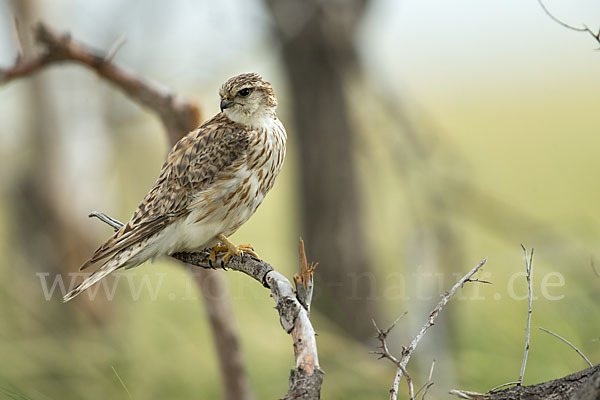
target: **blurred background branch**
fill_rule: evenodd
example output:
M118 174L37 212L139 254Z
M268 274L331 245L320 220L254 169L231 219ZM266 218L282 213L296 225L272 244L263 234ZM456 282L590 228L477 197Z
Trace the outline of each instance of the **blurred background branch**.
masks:
M43 53L30 59L19 58L13 67L0 72L0 84L19 78L25 78L54 63L69 61L79 63L91 69L123 91L133 100L147 107L161 118L172 145L183 136L200 125L200 110L196 105L176 97L133 75L116 66L106 57L71 38L69 34L58 34L40 22L35 29L35 40L45 48ZM209 271L195 271L193 275L204 298L204 303L209 319L220 363L225 398L229 400L253 399L246 373L234 321L233 312L226 294L226 284L222 277Z

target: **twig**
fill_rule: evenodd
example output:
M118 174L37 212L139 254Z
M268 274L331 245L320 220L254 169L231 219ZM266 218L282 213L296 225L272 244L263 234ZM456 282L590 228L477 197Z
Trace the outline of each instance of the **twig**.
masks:
M435 365L435 360L433 360L432 363L428 377L428 378L425 384L416 392L415 396L419 396L417 395L423 390L424 390L422 395L420 400L424 400L427 393L429 389L434 383L432 380L433 373Z
M18 64L24 56L24 52L22 43L21 34L19 27L19 23L17 18L16 15L13 19L13 29L15 37L15 41L17 46L17 55L15 60L15 64Z
M555 333L542 327L539 327L539 329L561 340L568 345L580 355L590 367L593 367L593 365L585 355L575 346L572 343Z
M458 289L462 287L465 283L470 281L471 277L481 269L487 261L487 256L468 273L457 282L447 293L443 295L439 303L433 309L424 325L413 339L408 347L403 348L402 355L400 359L400 364L404 369L409 361L412 354L428 329L435 324L433 323L442 309L448 302ZM404 372L402 368L398 368L396 372L392 387L390 390L390 400L396 400L397 396L399 383Z
M379 351L371 352L374 354L378 354L380 359L384 358L388 359L396 365L398 369L400 369L406 377L409 395L410 400L413 400L415 396L414 392L414 388L412 380L408 374L404 365L394 356L390 353L387 344L387 337L391 330L393 329L400 319L404 317L408 313L406 311L401 315L385 330L380 329L377 325L374 319L372 319L372 323L376 330L377 334L377 338L381 344L379 346L381 350Z
M526 340L523 360L520 374L518 382L518 386L522 386L523 379L526 367L527 359L530 346L530 331L532 311L532 261L534 249L532 247L528 261L527 252L525 245L521 244L525 256L526 270L526 277L528 285L528 309L526 327Z
M119 375L113 365L111 367L116 376L126 392L129 398L129 399L133 400L132 396L125 384L124 382Z
M308 312L299 301L289 280L271 267L268 263L250 256L231 257L226 265L228 269L242 272L256 280L270 290L278 311L281 325L287 333L292 335L296 360L296 369L291 371L290 386L287 399L312 399L319 395L322 382L323 373L320 369L316 344L316 334L308 316ZM206 249L198 252L182 253L175 253L171 257L188 264L207 269L212 269L209 259L210 252ZM89 217L96 217L117 230L123 223L100 212L92 212ZM217 264L221 262L218 258Z
M304 243L302 239L299 239L299 274L295 274L293 276L298 299L308 312L310 313L310 306L313 294L313 276L317 266L318 266L318 262L312 262L308 264L305 252Z
M104 59L105 62L112 62L117 53L126 42L126 40L125 36L120 36L111 47L107 53Z
M600 42L600 28L598 33L594 33L591 29L584 24L581 28L570 25L562 21L553 15L545 6L542 1L543 0L538 0L538 2L542 8L545 13L553 20L557 23L566 28L574 31L581 32L586 32L590 34L599 44Z
M498 390L505 387L515 385L519 386L519 382L517 381L513 381L515 382L510 382L499 385L491 389L487 392L485 393L493 393Z
M95 217L99 219L110 226L115 230L115 232L122 228L124 224L121 222L117 220L112 218L105 214L97 211L93 211L87 216L90 217Z
M488 399L490 395L471 391L460 390L454 389L449 391L449 394L454 395L462 399L479 400Z

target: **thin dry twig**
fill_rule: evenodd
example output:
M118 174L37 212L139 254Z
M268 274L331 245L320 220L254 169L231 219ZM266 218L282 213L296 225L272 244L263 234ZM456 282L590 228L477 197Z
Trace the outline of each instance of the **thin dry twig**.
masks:
M107 53L105 57L105 62L112 62L112 61L118 52L126 42L126 37L124 36L120 36L111 47Z
M526 327L526 340L523 360L520 374L518 382L518 386L521 386L523 381L527 360L529 350L530 346L530 331L532 311L532 261L534 250L532 247L528 261L528 255L525 246L521 244L525 256L526 270L526 277L528 285L528 309Z
M415 394L415 396L418 396L421 391L423 391L423 393L420 400L424 400L427 393L429 389L434 383L432 380L433 373L435 365L435 360L433 360L432 363L428 377L426 382Z
M128 396L130 400L133 400L132 396L124 382L119 375L113 365L111 367L114 373L118 379Z
M553 332L542 327L539 327L539 329L561 340L568 345L580 355L590 367L593 367L593 365L587 357L575 346L570 342L559 335Z
M415 395L414 391L414 387L411 379L404 365L402 365L400 360L399 360L394 356L390 353L387 343L387 336L395 326L401 318L402 318L408 313L405 312L397 318L386 330L382 330L382 329L378 327L374 319L372 319L372 323L376 330L377 334L377 338L381 344L379 346L380 350L372 352L371 353L379 355L379 359L386 358L396 365L403 373L406 377L409 395L410 400L414 400Z
M428 329L435 324L433 323L442 309L448 302L459 288L463 287L466 282L470 282L473 275L479 271L483 267L487 261L487 257L485 257L470 271L464 276L446 293L442 297L438 304L434 308L430 314L426 322L411 342L409 346L403 348L402 355L399 362L403 368L398 368L396 372L390 393L390 400L396 400L397 396L399 383L404 373L403 369L406 368L412 354Z
M499 390L508 386L519 385L519 382L517 381L513 381L515 382L510 382L499 385L491 389L487 392L485 393L493 393Z
M21 33L19 27L19 22L16 16L13 19L13 29L15 40L17 47L17 55L15 59L15 64L17 64L21 61L24 56L23 44L22 43Z
M538 2L542 8L545 13L554 21L564 27L571 30L579 32L588 32L600 45L600 28L597 33L593 32L593 31L583 23L583 27L576 27L568 24L564 22L552 14L546 7L543 3L542 0L538 0Z
M454 395L462 399L477 400L483 400L489 398L489 395L472 391L460 390L454 389L449 391L449 394Z

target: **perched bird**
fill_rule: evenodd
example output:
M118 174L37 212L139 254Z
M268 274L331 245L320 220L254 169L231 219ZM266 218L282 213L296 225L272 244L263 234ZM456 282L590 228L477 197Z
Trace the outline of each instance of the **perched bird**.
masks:
M286 147L286 131L276 115L277 100L271 85L254 72L233 77L223 84L219 91L221 112L181 139L171 150L155 184L139 205L130 220L95 252L80 270L99 263L100 267L76 287L64 296L64 301L70 300L115 270L135 267L150 259L179 252L212 248L210 257L214 261L218 252L227 252L223 258L226 263L232 255L239 255L243 252L256 255L250 245L235 246L227 237L231 235L250 218L271 188L283 164Z

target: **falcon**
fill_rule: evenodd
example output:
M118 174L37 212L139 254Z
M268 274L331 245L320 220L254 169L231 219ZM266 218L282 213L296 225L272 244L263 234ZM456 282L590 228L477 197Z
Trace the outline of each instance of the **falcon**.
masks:
M254 72L233 77L223 84L219 91L221 112L184 137L171 149L155 184L138 206L130 220L99 248L93 254L90 259L81 266L80 271L96 264L97 269L81 283L65 295L63 301L68 301L117 269L135 267L150 259L179 252L211 248L210 259L215 262L217 253L225 252L223 259L225 263L233 256L239 256L245 253L256 256L250 245L235 245L227 238L251 217L272 187L284 161L287 135L284 127L276 115L277 99L271 85Z

